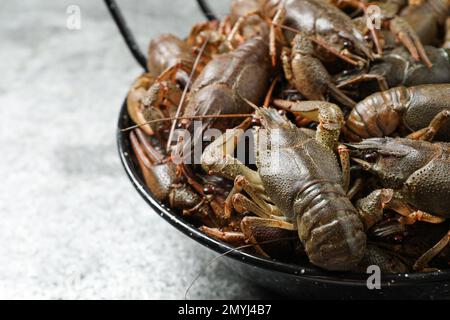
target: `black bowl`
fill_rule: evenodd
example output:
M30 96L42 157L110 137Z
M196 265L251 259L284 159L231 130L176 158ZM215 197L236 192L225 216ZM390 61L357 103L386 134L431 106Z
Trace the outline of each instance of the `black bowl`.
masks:
M134 125L128 115L125 101L121 109L119 117L117 136L118 149L121 161L127 174L135 188L153 210L169 223L189 237L220 254L227 252L224 262L236 273L256 284L287 297L294 298L333 299L384 299L388 298L407 299L450 299L450 269L431 273L385 274L381 275L381 290L369 290L367 286L368 274L340 273L329 272L307 265L290 264L263 258L240 251L233 251L231 246L208 236L201 232L193 225L181 216L175 213L167 206L156 200L143 181L139 168L133 160L134 156L129 139L129 134L120 130Z

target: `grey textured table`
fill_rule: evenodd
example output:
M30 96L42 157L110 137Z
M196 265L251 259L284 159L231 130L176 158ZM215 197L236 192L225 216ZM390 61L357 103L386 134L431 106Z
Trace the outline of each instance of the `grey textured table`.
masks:
M189 284L215 255L181 234L152 212L132 187L120 165L115 143L116 120L119 108L130 84L141 71L126 48L102 1L73 0L25 1L3 1L0 5L0 69L2 73L0 80L0 142L2 155L0 165L0 298L41 298L64 299L93 298L182 299ZM203 19L193 0L162 0L140 1L119 1L141 45L145 49L150 37L168 31L184 37L190 25ZM206 272L194 283L189 298L263 298L268 294L232 274L219 262L208 267ZM66 25L68 5L77 4L81 10L81 30L69 30ZM225 13L229 1L215 1L218 10Z

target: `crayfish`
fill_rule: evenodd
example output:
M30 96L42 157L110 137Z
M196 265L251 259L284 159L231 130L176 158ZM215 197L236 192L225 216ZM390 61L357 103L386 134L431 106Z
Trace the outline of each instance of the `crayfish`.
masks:
M450 141L450 37L449 2L444 0L407 1L403 0L367 1L351 0L233 0L230 13L221 20L195 24L185 40L172 35L163 35L151 41L148 52L147 72L141 75L131 87L127 100L128 114L135 123L129 137L136 165L140 167L142 182L158 201L166 204L208 236L265 257L293 263L309 263L325 270L361 272L369 265L377 264L386 273L435 270L450 263L450 235L448 224L450 201L450 145L444 141ZM380 25L377 29L365 23L372 5L380 7Z

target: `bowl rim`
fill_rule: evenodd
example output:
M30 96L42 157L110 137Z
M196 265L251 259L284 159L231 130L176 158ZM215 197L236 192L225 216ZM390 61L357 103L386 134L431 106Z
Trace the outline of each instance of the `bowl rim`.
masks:
M208 236L199 230L180 215L175 213L166 205L160 202L154 197L141 178L139 170L136 166L132 159L132 150L129 141L129 133L122 131L130 121L126 105L126 97L120 111L116 134L117 146L120 159L124 169L128 177L135 188L141 196L156 213L174 227L192 239L217 253L222 254L227 253L225 256L247 264L274 272L279 272L304 279L327 284L335 284L347 286L366 286L367 279L371 275L364 273L332 272L323 270L309 265L300 265L291 263L287 263L254 255L243 251L236 250L233 246ZM383 273L381 282L382 286L404 286L430 283L450 280L450 269L427 273L412 272L408 273L389 274Z

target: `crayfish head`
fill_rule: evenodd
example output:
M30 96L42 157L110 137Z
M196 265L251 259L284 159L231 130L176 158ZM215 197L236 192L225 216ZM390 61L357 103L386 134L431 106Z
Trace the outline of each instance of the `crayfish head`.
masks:
M269 130L272 129L276 129L281 127L288 128L295 128L295 125L291 122L284 116L278 112L279 111L273 108L258 108L256 111L256 115L259 116L264 127Z
M373 138L366 139L359 143L350 143L346 144L350 151L350 155L353 161L360 165L363 169L369 171L377 176L386 188L400 189L409 176L430 160L430 153L422 151L420 143L409 139L395 138Z
M355 28L353 28L351 33L343 32L339 33L342 39L344 48L349 45L351 46L350 51L359 56L364 57L369 60L374 60L374 55L372 50L362 34Z
M269 172L273 173L274 172L273 168L277 167L279 169L283 170L283 167L274 165L276 163L283 163L282 159L283 150L291 149L293 145L298 145L301 141L310 138L301 129L297 127L276 109L272 108L257 108L255 115L261 119L262 126L256 130L254 134L256 163L260 173L267 172L264 168L268 168Z
M355 28L352 30L340 30L325 37L326 44L323 46L329 46L328 50L334 53L342 59L357 67L362 68L368 64L368 62L374 59L374 55L371 49L361 33Z

